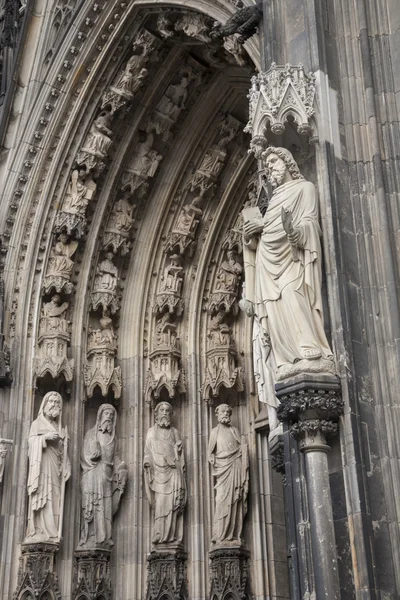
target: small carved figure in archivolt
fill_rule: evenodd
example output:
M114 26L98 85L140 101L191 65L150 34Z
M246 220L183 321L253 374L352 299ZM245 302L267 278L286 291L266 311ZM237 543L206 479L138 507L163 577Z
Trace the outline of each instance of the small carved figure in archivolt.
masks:
M44 281L44 292L48 294L53 287L59 293L63 290L68 294L72 292L73 288L70 280L74 263L71 258L75 253L78 246L78 242L73 240L69 241L67 234L61 233L58 238L58 240L51 250L47 271Z

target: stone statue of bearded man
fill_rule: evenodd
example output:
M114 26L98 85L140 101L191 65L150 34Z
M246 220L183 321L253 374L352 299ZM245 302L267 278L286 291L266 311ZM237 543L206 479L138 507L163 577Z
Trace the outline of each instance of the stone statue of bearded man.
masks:
M318 372L334 373L333 357L324 331L321 290L321 260L320 229L318 219L318 209L314 185L303 178L291 153L287 149L270 147L262 155L267 174L274 190L264 217L260 215L247 218L244 210L244 222L245 302L246 312L254 314L255 322L259 329L259 336L264 346L258 354L276 365L275 379L279 381L303 372L313 373Z
M81 485L82 501L82 524L79 550L100 548L109 549L113 546L112 535L112 519L118 508L125 487L127 476L127 467L125 462L121 461L116 453L116 445L115 432L117 416L115 408L109 404L102 404L98 411L95 426L85 434L81 463L82 471Z
M187 499L185 465L182 442L179 432L171 426L172 406L167 402L160 402L155 409L155 425L148 430L145 447L144 464L146 493L150 504L154 510L154 522L152 538L153 544L171 546L180 546L183 536L183 512Z

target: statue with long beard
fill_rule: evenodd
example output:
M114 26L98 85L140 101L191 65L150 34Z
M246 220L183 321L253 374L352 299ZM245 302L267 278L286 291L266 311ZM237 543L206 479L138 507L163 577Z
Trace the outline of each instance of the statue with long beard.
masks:
M168 402L160 402L155 408L155 425L148 430L146 440L144 462L145 484L148 500L154 511L154 522L152 538L153 544L162 545L178 545L182 542L183 534L183 511L187 501L186 479L182 440L177 429L171 427L172 407Z

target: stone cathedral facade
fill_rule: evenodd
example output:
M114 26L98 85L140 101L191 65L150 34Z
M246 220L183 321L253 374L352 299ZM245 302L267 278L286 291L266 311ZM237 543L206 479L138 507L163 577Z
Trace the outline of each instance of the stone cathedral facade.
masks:
M398 59L400 7L388 0L1 0L0 169L0 600L400 600L400 378L399 247L400 63Z

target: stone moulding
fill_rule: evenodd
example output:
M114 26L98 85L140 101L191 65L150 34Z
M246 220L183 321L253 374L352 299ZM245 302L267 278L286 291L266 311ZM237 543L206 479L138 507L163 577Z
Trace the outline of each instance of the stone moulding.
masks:
M296 126L298 134L308 137L310 142L315 143L317 139L315 126L313 118L315 111L314 107L315 93L315 77L313 73L306 74L301 62L297 67L292 65L278 66L273 62L269 71L259 73L252 78L252 85L249 95L249 121L244 131L252 135L251 150L259 159L261 153L268 145L268 131L269 127L272 134L280 135L284 133L288 121L292 120Z

